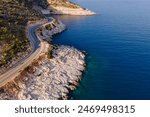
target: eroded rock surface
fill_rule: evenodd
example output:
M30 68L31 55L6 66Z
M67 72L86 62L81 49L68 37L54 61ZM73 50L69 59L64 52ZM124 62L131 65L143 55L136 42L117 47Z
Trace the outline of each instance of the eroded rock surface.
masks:
M31 99L36 100L45 99L43 100L53 99L51 100L58 99L68 99L67 95L69 91L70 90L74 90L76 87L77 83L80 79L85 66L85 61L84 63L85 56L83 53L72 47L66 46L59 46L54 49L53 50L51 59L43 58L38 62L30 68L29 68L24 72L16 79L10 83L0 89L0 99L27 99L31 100Z

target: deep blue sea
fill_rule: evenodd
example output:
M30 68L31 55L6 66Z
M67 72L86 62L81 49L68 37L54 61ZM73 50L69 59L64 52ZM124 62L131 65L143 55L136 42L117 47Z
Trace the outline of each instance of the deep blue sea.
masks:
M60 19L67 25L68 29L64 32L54 37L54 43L73 46L81 50L85 50L88 54L86 59L87 67L82 79L78 87L71 95L73 99L81 100L86 99L101 100L101 99L105 100L109 99L113 100L120 99L118 100L131 99L150 99L150 0L71 0L91 10L95 11L98 14L94 16L56 16Z

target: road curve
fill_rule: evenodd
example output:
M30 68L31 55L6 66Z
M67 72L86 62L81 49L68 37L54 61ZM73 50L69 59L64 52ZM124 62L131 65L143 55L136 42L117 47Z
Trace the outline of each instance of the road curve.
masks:
M37 26L32 26L28 27L28 31L27 34L30 41L32 45L32 50L30 54L26 57L24 58L16 64L9 70L0 76L0 87L4 86L6 83L12 80L19 75L22 70L23 70L28 66L36 59L40 56L40 55L45 49L45 47L47 43L39 40L40 39L36 36L35 31L37 28L41 26L42 25L35 25Z

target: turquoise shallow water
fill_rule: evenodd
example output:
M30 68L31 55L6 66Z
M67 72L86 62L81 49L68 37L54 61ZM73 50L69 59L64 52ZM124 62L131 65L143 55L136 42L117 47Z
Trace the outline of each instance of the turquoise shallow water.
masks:
M87 67L79 86L71 95L73 99L111 99L150 99L150 13L149 15L150 7L150 0L73 0L76 2L96 12L99 15L86 17L87 16L56 16L64 22L67 26L68 30L61 34L54 37L54 43L68 45L73 46L81 50L84 50L88 53L86 61L87 61Z

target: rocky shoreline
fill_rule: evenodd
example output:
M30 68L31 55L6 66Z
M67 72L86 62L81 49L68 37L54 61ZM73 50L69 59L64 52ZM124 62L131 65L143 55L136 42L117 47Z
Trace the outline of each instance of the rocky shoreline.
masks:
M69 90L74 90L78 84L78 82L81 78L83 72L85 68L85 56L83 53L72 47L66 46L58 46L54 48L52 52L51 59L47 59L46 55L39 60L32 64L32 66L23 71L21 75L19 76L13 81L9 83L0 89L0 99L9 99L14 100L12 99L27 100L47 100L52 99L50 100L63 99L68 99L68 96Z
M53 20L53 21L49 23L47 23L40 28L36 31L36 36L37 34L39 38L46 41L51 42L52 40L52 36L56 34L58 34L62 32L66 29L66 27L61 21L54 19Z
M95 15L96 13L86 8L84 8L81 6L75 3L68 1L70 0L66 0L60 1L62 0L58 1L60 2L52 0L48 0L48 4L47 4L46 8L42 8L38 6L34 6L34 7L36 10L41 11L42 14L46 14L59 15L71 15L86 16Z
M62 7L58 6L60 7L50 7L48 8L52 11L51 14L56 15L77 15L81 16L79 15L84 16L85 15L86 16L93 15L97 14L87 9L82 8L78 8L74 9L72 8Z
M83 72L85 68L85 54L72 47L66 46L60 45L62 46L52 46L50 43L51 48L54 48L48 52L48 54L45 53L44 55L40 56L40 58L34 62L28 67L23 71L22 71L20 75L12 81L8 83L4 86L0 88L0 99L3 100L7 100L5 99L12 100L47 100L68 99L68 94L70 90L73 90L77 88L78 82L81 78ZM47 40L45 41L51 42L51 40L52 36L65 30L66 26L60 21L53 19L53 21L44 25L36 31L36 35L42 40ZM34 22L38 25L40 23ZM33 24L35 23L31 23L30 26ZM47 21L42 21L45 22Z
M51 100L64 99L64 100L69 98L68 95L70 90L75 90L78 85L78 83L81 79L82 77L82 73L85 69L85 54L82 52L78 50L73 47L61 45L62 46L52 46L51 42L52 36L61 32L65 30L66 26L60 21L55 19L48 19L52 22L48 22L45 18L45 20L41 20L40 22L29 22L29 26L31 26L35 24L45 24L35 31L35 32L37 36L40 40L42 42L48 42L51 44L47 45L52 49L48 51L50 52L45 52L37 59L39 60L34 60L34 62L24 70L21 73L21 74L12 81L7 83L6 85L0 88L0 100L7 100L5 99L12 100ZM87 9L80 7L80 6L67 1L66 2L62 2L57 6L51 4L46 10L40 9L43 14L55 14L76 15L95 15L95 13ZM48 2L51 3L51 1ZM61 5L64 4L64 6Z

